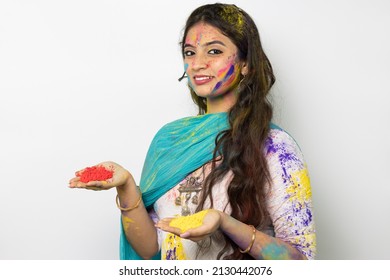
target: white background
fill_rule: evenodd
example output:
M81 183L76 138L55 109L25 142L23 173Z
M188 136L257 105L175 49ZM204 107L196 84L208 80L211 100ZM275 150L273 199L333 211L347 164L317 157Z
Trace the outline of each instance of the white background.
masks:
M175 119L197 113L184 82L176 82L184 71L178 42L186 19L192 10L208 1L147 1L103 0L32 1L0 0L0 259L118 259L120 214L115 205L115 191L99 192L68 189L67 183L76 170L107 160L117 161L131 171L138 182L146 152L154 133L164 124ZM264 47L274 67L277 80L272 93L275 106L275 122L292 134L304 152L311 176L317 230L319 259L390 259L390 184L388 179L390 152L389 106L390 84L390 2L383 0L358 1L262 0L258 1L225 1L238 5L249 13L258 25Z

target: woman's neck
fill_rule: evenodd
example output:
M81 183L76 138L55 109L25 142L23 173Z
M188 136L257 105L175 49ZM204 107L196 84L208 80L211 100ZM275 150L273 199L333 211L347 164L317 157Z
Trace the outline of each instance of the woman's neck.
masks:
M233 107L236 102L237 98L236 94L234 92L230 92L216 97L208 97L207 100L207 110L206 114L217 113L223 112L227 112Z

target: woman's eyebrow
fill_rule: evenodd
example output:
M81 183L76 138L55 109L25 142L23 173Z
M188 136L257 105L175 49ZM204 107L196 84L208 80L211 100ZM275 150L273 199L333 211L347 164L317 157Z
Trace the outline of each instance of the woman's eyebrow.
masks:
M188 47L195 48L193 45L186 43L185 45L184 43L184 48Z
M207 42L202 45L203 46L207 46L215 44L219 44L223 46L226 46L223 42L218 40L214 40L214 41ZM189 47L195 48L196 47L190 44L186 43L185 45L184 43L184 48Z
M223 42L218 40L213 40L215 41L211 41L204 44L204 46L207 46L215 44L219 44L223 46L226 46Z

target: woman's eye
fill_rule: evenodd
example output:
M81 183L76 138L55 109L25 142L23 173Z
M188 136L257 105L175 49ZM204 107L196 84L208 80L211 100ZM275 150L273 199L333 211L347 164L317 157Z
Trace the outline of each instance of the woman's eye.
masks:
M213 55L224 53L220 50L216 49L213 49L208 52L210 54L215 54Z
M195 54L193 51L187 50L188 51L184 51L184 56L189 57L187 56L191 56Z

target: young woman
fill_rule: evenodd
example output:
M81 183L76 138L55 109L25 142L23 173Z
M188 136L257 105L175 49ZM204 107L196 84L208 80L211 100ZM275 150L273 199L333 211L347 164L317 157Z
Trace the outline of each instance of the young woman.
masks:
M111 180L81 183L79 171L70 182L70 187L97 190L117 188L117 204L122 213L121 259L314 259L316 247L310 184L303 156L297 144L289 134L271 123L272 109L267 97L275 80L271 65L262 48L257 28L250 16L236 5L212 4L199 7L188 18L183 35L182 48L185 70L182 78L187 77L192 98L199 108L199 116L184 118L165 125L155 136L148 151L139 186L135 182L130 172L114 162L106 162L99 164L115 171ZM183 232L169 224L173 216L191 215L204 209L208 209L201 226Z

